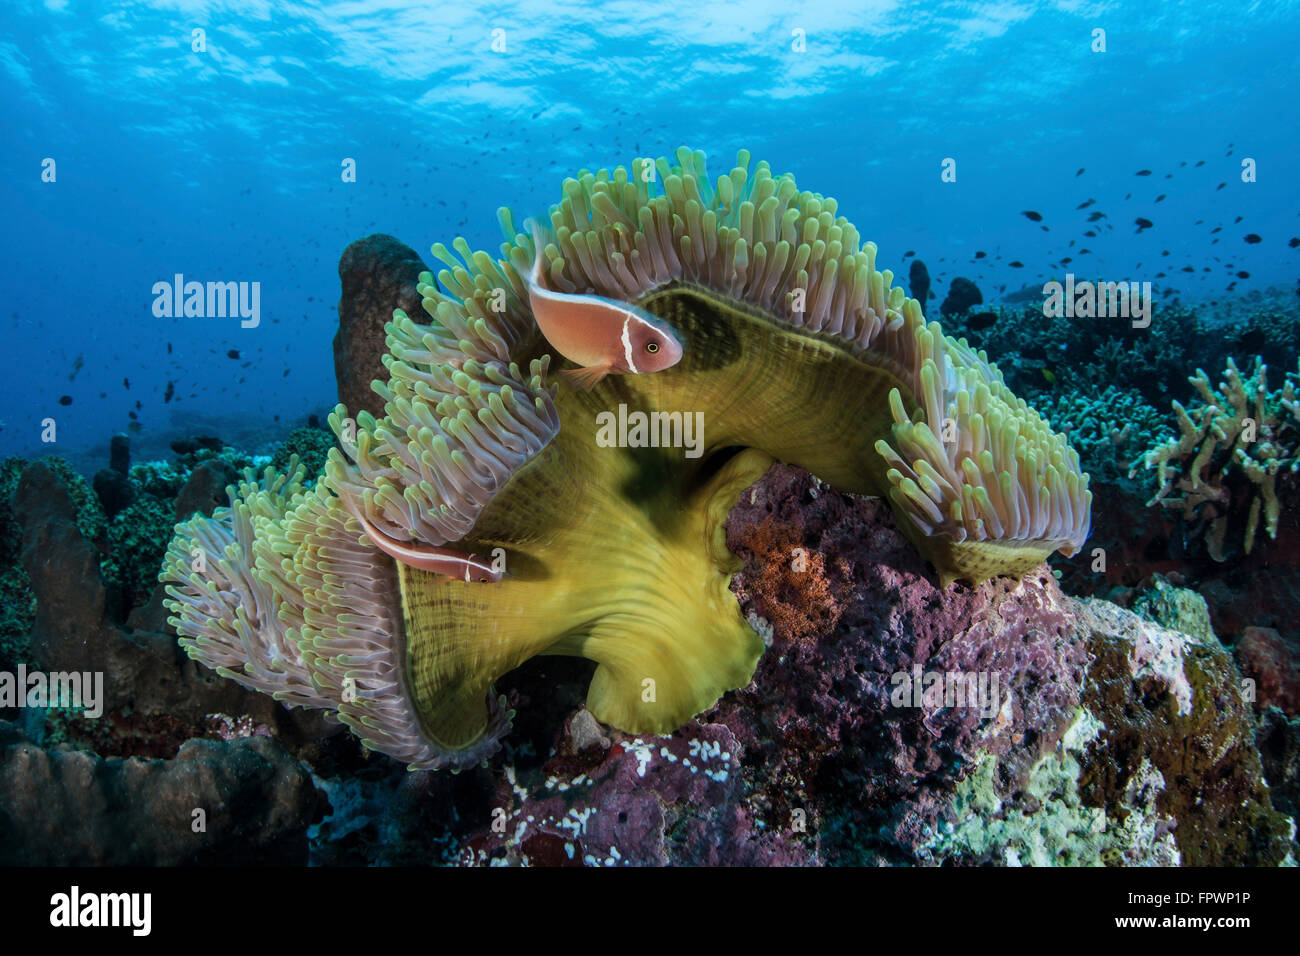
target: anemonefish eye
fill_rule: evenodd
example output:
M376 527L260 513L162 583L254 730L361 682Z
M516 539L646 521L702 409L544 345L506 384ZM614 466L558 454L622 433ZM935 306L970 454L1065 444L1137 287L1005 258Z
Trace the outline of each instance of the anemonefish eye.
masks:
M659 350L659 346L657 342L652 342L647 343L645 347L647 352L655 353Z

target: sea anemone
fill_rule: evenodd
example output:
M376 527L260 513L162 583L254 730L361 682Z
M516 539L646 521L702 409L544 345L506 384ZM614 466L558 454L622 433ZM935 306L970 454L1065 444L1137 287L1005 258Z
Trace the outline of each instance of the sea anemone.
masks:
M555 355L532 321L524 279L534 260L533 242L502 209L502 258L471 250L463 239L432 250L447 268L420 277L428 326L398 311L388 329L388 382L373 385L386 402L383 419L337 407L329 421L340 442L311 493L297 487L302 476L273 473L232 490L232 508L180 525L163 571L175 626L191 656L287 703L331 708L370 746L419 768L472 766L493 749L510 720L492 685L501 675L539 653L579 655L597 662L586 705L599 719L633 733L668 733L750 679L763 648L727 587L740 562L725 547L724 521L736 498L776 460L798 464L846 491L888 496L900 524L946 583L1025 573L1057 549L1072 554L1087 537L1091 496L1077 456L1037 413L1013 396L986 355L944 335L875 263L877 249L836 213L836 201L799 189L742 151L736 168L710 185L702 153L681 149L675 166L663 158L565 179L544 256L544 280L551 289L630 301L671 325L686 349L679 364L656 374L611 376L587 393L551 382ZM409 548L491 556L500 581L462 580L396 562L375 545L375 535ZM613 448L600 421L639 421ZM704 426L690 454L681 447L695 421ZM209 559L195 571L195 548Z

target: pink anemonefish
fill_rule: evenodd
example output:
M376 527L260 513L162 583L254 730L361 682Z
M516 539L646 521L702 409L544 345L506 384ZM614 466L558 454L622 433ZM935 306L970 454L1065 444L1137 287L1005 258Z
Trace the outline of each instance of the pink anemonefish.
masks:
M422 546L397 541L374 526L348 496L343 496L342 501L348 511L360 525L371 543L397 561L406 565L446 576L463 579L467 582L499 582L503 573L481 557L449 548Z
M548 290L541 284L545 248L541 228L534 221L532 228L536 251L532 270L527 279L530 305L537 325L551 347L580 367L562 372L578 390L590 390L608 374L636 374L662 371L678 363L683 355L682 345L669 325L642 309L630 304L590 294L567 294Z

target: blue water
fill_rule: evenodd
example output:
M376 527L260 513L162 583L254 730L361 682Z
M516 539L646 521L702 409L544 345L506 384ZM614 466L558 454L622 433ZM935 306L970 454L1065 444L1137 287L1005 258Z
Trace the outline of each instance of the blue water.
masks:
M420 251L463 234L475 248L498 249L497 205L531 213L558 199L561 177L689 145L707 151L714 175L727 171L741 146L809 189L832 196L904 282L910 249L927 263L939 297L956 274L976 280L987 300L1063 273L1062 256L1081 277L1153 281L1158 301L1212 302L1273 286L1294 289L1300 252L1287 241L1300 233L1296 116L1300 4L1239 2L739 4L614 2L561 13L553 3L432 4L7 1L0 31L0 95L4 362L0 454L60 453L91 468L105 464L107 438L137 415L136 455L165 453L167 440L188 433L274 436L333 406L338 254L354 238L387 231ZM152 287L178 273L190 280L261 282L261 324L243 329L238 318L156 318ZM956 159L957 182L941 183L941 162ZM1241 161L1256 161L1259 181L1243 184ZM342 182L341 162L356 159L357 182ZM1091 51L1093 29L1106 30L1106 53ZM42 422L53 419L58 441L41 443ZM191 51L194 29L206 30L206 52ZM41 181L44 159L55 160L55 182ZM493 30L504 30L505 51L493 51ZM1155 224L1138 234L1137 216Z

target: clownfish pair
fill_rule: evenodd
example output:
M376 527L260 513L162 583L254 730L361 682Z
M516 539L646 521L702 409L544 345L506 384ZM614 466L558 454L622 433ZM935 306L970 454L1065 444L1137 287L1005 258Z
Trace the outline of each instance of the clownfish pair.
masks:
M589 390L610 374L638 374L658 372L676 366L683 354L682 345L671 328L663 321L633 305L594 295L573 295L551 291L542 285L544 246L541 229L534 223L533 234L536 250L532 271L526 280L530 304L537 325L551 347L580 368L561 372L578 390ZM400 542L375 527L349 497L342 500L372 544L395 560L409 566L469 582L499 582L503 573L482 557L451 548L423 546Z

